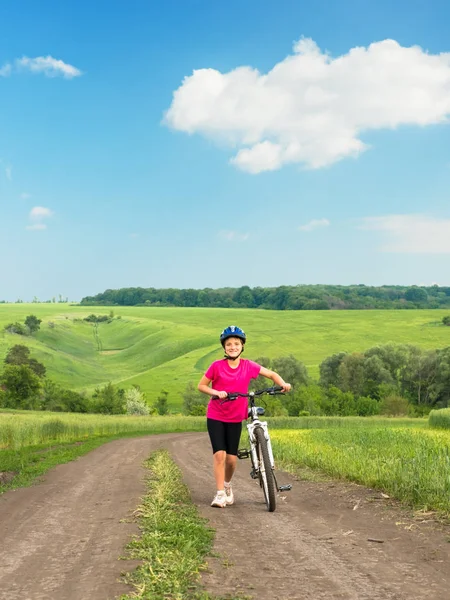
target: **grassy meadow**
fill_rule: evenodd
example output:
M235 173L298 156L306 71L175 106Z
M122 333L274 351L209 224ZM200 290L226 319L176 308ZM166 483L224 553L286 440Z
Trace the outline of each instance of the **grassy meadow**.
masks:
M262 355L272 358L292 353L306 365L311 376L317 378L319 364L326 357L338 351L362 351L372 346L390 342L415 344L429 349L450 346L450 328L441 325L442 317L450 312L445 310L365 311L271 311L248 309L173 308L159 307L89 307L60 304L0 304L0 362L13 344L23 343L29 346L33 356L45 364L49 377L69 389L92 392L97 385L111 382L126 388L135 383L140 385L150 401L154 400L163 388L169 392L169 406L174 412L181 407L181 393L189 381L197 382L211 361L222 357L218 335L227 324L238 324L247 332L248 338L245 356L254 359ZM4 325L17 321L22 322L29 313L42 319L40 331L31 338L4 332ZM92 313L108 315L112 309L116 318L110 323L99 323L98 328L99 349L93 325L81 320Z
M367 417L311 417L281 418L268 419L277 467L301 474L302 469L313 469L334 478L350 480L381 490L415 508L435 510L450 516L450 431L430 428L426 419ZM70 460L89 451L99 445L117 437L187 431L206 431L205 417L143 417L47 413L28 411L2 411L0 415L0 472L16 474L12 483L0 486L0 492L13 486L25 485L56 464ZM243 432L241 447L246 447L246 438Z

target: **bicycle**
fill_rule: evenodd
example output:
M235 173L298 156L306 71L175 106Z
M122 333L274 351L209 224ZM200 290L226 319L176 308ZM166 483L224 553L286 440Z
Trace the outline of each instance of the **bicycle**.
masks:
M265 414L265 408L255 405L255 397L265 394L273 396L281 393L282 388L279 385L257 391L253 391L245 394L239 393L229 393L226 398L222 399L222 403L228 401L232 401L240 397L245 397L249 398L247 431L250 449L239 449L237 455L239 459L251 458L252 468L250 475L253 479L258 479L263 491L268 512L274 512L276 508L276 491L282 492L291 490L292 485L288 484L279 486L276 479L273 453L268 429L268 425L266 421L260 421L259 417ZM217 395L212 399L220 399Z

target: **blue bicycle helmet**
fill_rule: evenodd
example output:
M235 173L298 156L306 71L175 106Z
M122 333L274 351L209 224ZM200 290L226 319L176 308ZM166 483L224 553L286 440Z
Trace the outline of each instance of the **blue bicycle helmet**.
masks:
M241 339L244 345L246 341L246 335L244 331L240 328L236 326L229 326L225 329L224 329L220 335L220 341L223 347L226 340L231 337L236 337Z

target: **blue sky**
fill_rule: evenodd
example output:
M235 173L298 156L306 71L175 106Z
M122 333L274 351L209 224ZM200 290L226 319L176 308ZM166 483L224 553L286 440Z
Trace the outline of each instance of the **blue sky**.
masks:
M0 8L0 299L45 300L60 294L75 301L113 287L180 287L267 286L323 283L338 284L449 284L450 224L450 101L450 4L443 1L300 1L230 0L226 3L201 0L61 2L3 1Z

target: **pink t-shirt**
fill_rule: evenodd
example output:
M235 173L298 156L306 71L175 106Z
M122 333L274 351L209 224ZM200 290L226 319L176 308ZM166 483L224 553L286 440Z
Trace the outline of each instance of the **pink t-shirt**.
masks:
M250 380L258 377L261 369L260 365L248 359L240 359L238 367L234 369L230 367L226 358L212 363L204 375L211 381L213 389L230 393L247 393L248 391ZM232 401L228 401L221 404L221 400L211 398L207 408L207 417L216 420L227 422L240 422L247 419L248 409L248 398L238 398Z

